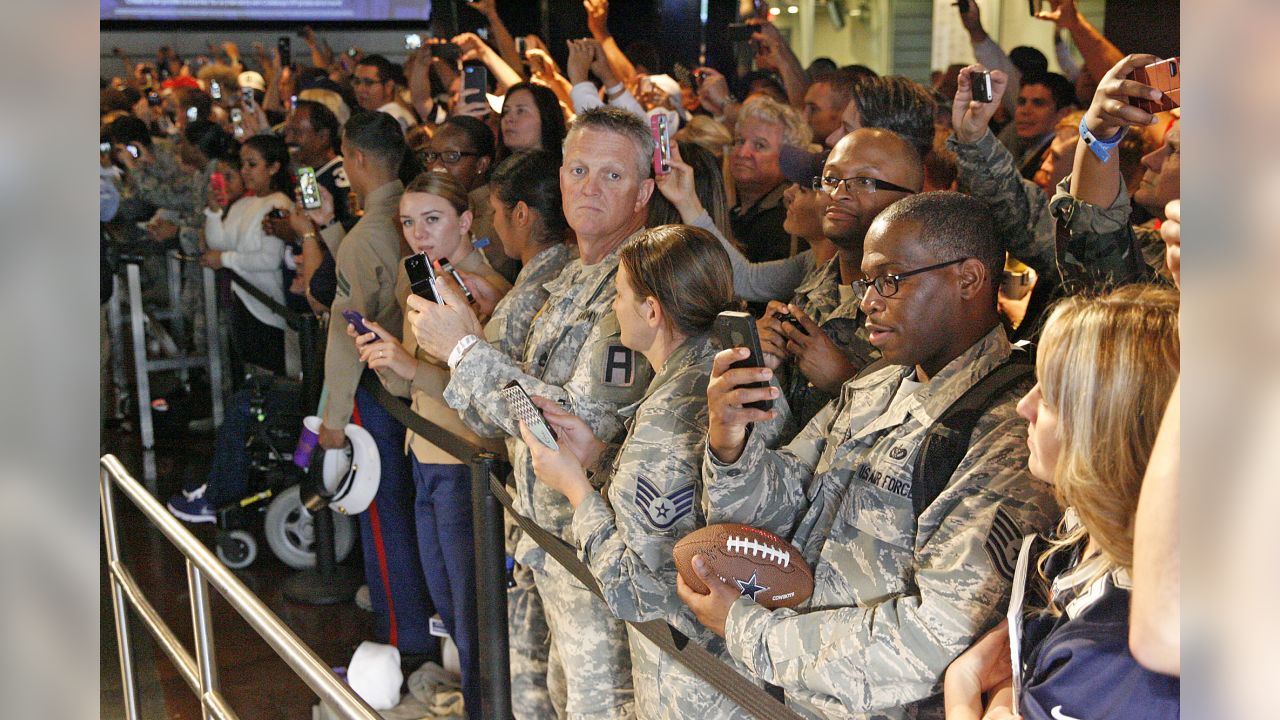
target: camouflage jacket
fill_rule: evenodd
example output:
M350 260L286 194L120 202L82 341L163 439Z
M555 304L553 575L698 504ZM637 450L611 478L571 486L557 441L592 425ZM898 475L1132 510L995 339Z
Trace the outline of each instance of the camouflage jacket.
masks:
M575 255L571 247L561 243L542 250L520 270L510 291L497 305L485 329L486 339L507 356L518 359L523 357L523 351L534 319L548 297L545 285L555 279Z
M639 235L635 234L599 262L589 266L574 258L555 279L544 286L550 295L531 324L522 359L518 362L484 340L475 344L457 362L443 397L452 409L471 409L467 419L479 435L505 433L515 439L510 457L517 489L516 509L547 530L567 540L572 508L562 495L536 481L529 455L500 392L509 381L517 380L528 394L542 396L560 402L588 423L597 437L611 441L623 431L617 409L640 398L653 373L644 357L621 345L619 325L612 309L620 248ZM516 561L539 569L544 555L529 538L524 537L517 552Z
M1131 204L1122 180L1120 192L1111 207L1103 208L1078 201L1070 193L1070 176L1061 181L1051 202L1041 188L1019 174L1010 151L989 132L973 144L958 142L954 135L947 140L948 148L957 154L959 185L989 205L996 228L1010 254L1035 270L1037 275L1056 286L1065 285L1069 290L1094 286L1153 280L1163 275L1163 243L1150 226L1130 226ZM1059 218L1067 224L1066 240L1060 244L1056 235Z
M206 200L205 196L208 177L206 173L189 171L183 168L171 141L157 140L151 148L153 162L137 166L126 175L128 194L146 201L158 207L174 210L184 216L198 216Z
M814 269L797 288L792 303L809 315L841 350L853 365L860 369L879 357L880 353L868 341L864 324L865 320L856 302L841 303L840 294L839 255ZM800 371L796 359L789 359L781 372L784 378L783 389L795 418L797 429L814 417L822 407L832 400L833 396L813 386Z
M1033 480L1027 472L1026 423L1014 414L1021 387L998 401L976 424L968 452L953 475L950 485L916 518L911 501L912 474L926 430L954 400L1011 354L1004 328L998 326L913 393L895 397L913 369L895 365L846 383L839 399L822 410L789 446L772 452L751 436L739 460L726 466L707 454L704 459L705 509L709 523L734 521L768 529L790 538L814 568L815 594L801 609L769 611L742 597L731 607L725 634L731 654L757 675L786 689L788 701L802 712L826 718L942 718L941 683L947 664L997 621L1008 600L1018 540L1027 532L1047 531L1058 514L1048 485Z

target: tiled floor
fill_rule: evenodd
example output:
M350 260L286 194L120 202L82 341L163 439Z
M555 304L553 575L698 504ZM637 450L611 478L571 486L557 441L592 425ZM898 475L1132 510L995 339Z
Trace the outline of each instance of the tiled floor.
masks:
M223 693L240 717L249 720L309 720L315 697L216 591L212 591L216 649ZM294 572L272 555L259 536L261 549L256 563L236 575L330 666L345 665L361 640L373 639L373 617L350 603L321 607L294 604L283 597L280 585ZM160 614L191 652L192 623L184 560L179 553L128 500L117 492L116 503L123 560ZM194 694L136 616L130 620L141 709L143 718L198 719L202 715ZM157 450L158 496L162 502L181 485L184 475L201 476L207 468L211 435L162 442ZM103 549L101 593L101 718L123 718L123 699L109 586ZM137 435L105 430L102 439L103 451L115 453L139 480L143 475ZM212 548L213 526L192 526L197 536ZM358 547L347 563L358 558Z

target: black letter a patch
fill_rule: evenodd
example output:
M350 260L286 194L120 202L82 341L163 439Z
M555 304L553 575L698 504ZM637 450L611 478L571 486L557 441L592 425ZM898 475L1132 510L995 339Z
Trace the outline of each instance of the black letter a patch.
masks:
M606 348L602 382L605 385L616 387L630 387L634 379L635 366L634 351L620 344L611 344Z

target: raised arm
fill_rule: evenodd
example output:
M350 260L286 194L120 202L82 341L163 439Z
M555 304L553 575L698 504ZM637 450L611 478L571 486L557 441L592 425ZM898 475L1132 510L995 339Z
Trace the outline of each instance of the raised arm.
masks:
M761 68L775 70L780 75L791 106L801 110L804 106L804 96L809 84L808 77L794 52L773 23L765 21L755 23L759 29L752 36L760 43L761 51L756 57L756 62Z
M502 58L494 49L473 33L466 32L455 36L451 41L463 49L462 61L479 60L485 64L494 77L497 84L497 88L503 92L509 87L522 82L523 78L509 65Z
M1108 70L1124 59L1124 54L1114 45L1077 10L1075 0L1049 0L1052 9L1038 13L1037 17L1054 22L1060 28L1066 29L1071 35L1084 60L1085 67L1094 78L1102 78Z
M512 36L502 20L496 8L496 0L474 0L469 7L479 12L486 18L490 31L490 36L496 45L502 59L519 74L523 65L523 60L518 51Z
M1085 114L1084 123L1095 139L1105 142L1117 137L1131 125L1147 126L1156 123L1157 117L1130 103L1130 99L1146 97L1157 101L1161 96L1160 91L1127 78L1134 70L1160 59L1152 55L1129 55L1107 71L1100 82L1092 102ZM1115 202L1123 186L1118 149L1110 151L1106 160L1088 143L1083 141L1077 144L1075 160L1070 185L1072 195L1079 201L1102 207L1109 207Z
M1007 54L987 33L982 25L980 11L976 0L970 0L968 12L960 12L961 23L969 34L977 63L993 70L999 70L1005 74L1008 86L1002 104L1011 116L1016 109L1016 102L1020 90L1021 74Z
M593 36L601 45L614 75L618 80L629 86L636 77L637 72L631 62L622 51L608 29L607 23L608 19L609 0L582 0L587 13L588 27Z

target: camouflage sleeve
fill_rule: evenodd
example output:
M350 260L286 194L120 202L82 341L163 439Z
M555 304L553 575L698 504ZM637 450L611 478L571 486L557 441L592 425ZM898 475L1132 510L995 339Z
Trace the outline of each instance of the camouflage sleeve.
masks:
M619 434L623 425L615 409L639 398L651 376L651 369L642 356L621 344L616 319L611 312L593 327L586 340L569 379L564 386L551 385L523 372L515 361L487 342L479 341L459 361L445 390L444 399L454 409L473 408L477 414L471 419L518 438L519 432L499 391L512 380L517 380L528 395L542 396L566 406L588 423L597 437L607 441ZM481 428L472 427L479 435L487 434Z
M705 423L700 426L662 408L637 419L637 426L620 455L611 483L612 513L600 495L593 493L575 511L571 527L582 560L590 566L614 615L622 620L641 621L673 617L684 608L674 592L676 571L672 550L677 541L698 527L696 500L699 481L698 463L704 448Z
M1007 604L1019 540L1026 533L1049 529L1053 504L1047 487L1039 486L1025 471L1025 424L1012 416L975 428L975 440L948 488L921 516L916 543L916 569L910 591L865 607L841 607L804 612L782 609L771 612L743 598L733 604L726 622L726 641L731 654L761 678L785 688L833 698L853 713L873 713L927 698L939 692L946 666L980 635L997 622Z
M753 427L748 436L745 448L736 462L724 465L708 450L704 452L703 467L704 488L703 507L708 523L737 522L769 530L790 539L793 528L809 507L807 490L826 444L828 430L835 417L837 403L829 403L784 449L768 450L765 441Z
M1065 244L1059 250L1059 265L1064 282L1073 287L1088 287L1103 284L1120 284L1151 279L1149 266L1145 263L1133 228L1130 224L1131 205L1128 192L1122 179L1117 197L1111 206L1105 208L1080 201L1070 194L1071 175L1067 175L1059 184L1050 205L1052 215L1066 225L1067 233Z
M181 168L172 150L164 145L156 145L153 149L154 162L146 165L141 165L128 175L127 184L131 193L159 207L171 209L184 213L192 212L204 203L203 189L200 184L201 173L188 173Z
M1015 166L1012 154L989 130L977 143L960 143L953 134L947 141L947 147L956 153L959 182L975 197L982 199L990 208L997 232L1005 241L1008 252L1043 276L1056 276L1055 224L1045 194L1038 186L1022 177Z

